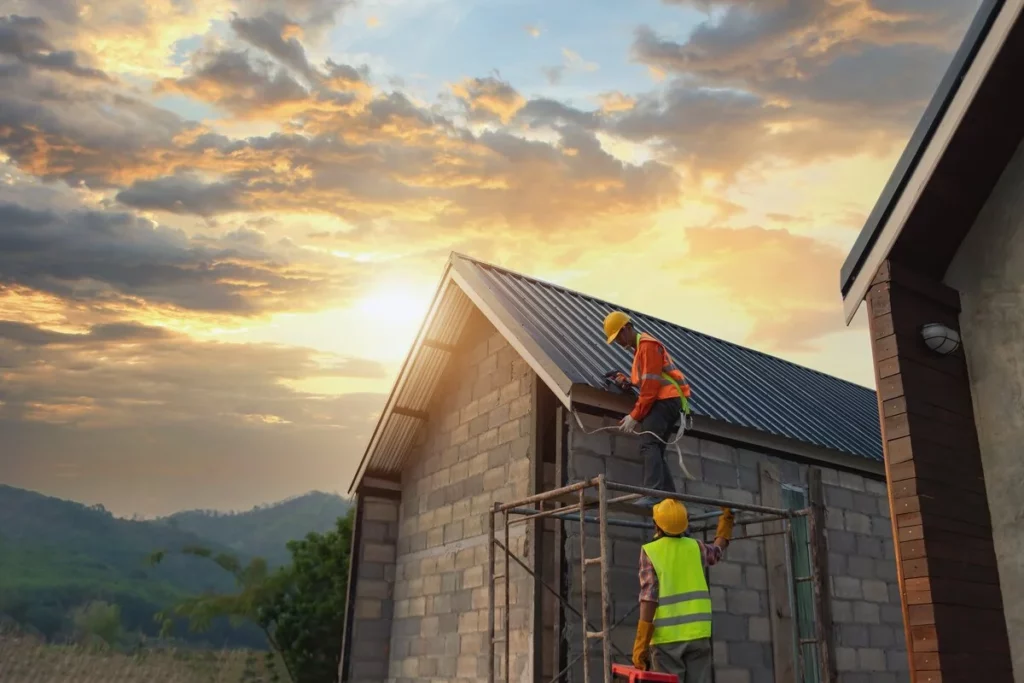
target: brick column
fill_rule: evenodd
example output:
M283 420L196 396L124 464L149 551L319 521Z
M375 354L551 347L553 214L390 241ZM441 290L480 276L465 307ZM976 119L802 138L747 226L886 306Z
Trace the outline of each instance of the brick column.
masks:
M986 492L966 365L962 351L943 357L928 350L919 334L922 324L937 322L958 330L959 296L955 291L888 261L880 268L867 298L883 433L890 504L911 677L915 683L972 683L978 680L1012 683L1013 678Z
M394 604L396 547L398 535L398 519L400 500L396 497L375 496L360 493L357 500L356 525L353 536L353 550L351 559L349 598L353 603L346 608L349 613L342 656L348 660L341 662L341 680L364 683L382 683L388 676L389 653Z

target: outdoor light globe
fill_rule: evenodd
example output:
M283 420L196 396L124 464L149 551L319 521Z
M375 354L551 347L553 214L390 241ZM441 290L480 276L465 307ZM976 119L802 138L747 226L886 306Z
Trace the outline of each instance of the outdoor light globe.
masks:
M940 323L931 323L923 326L921 330L922 338L929 349L941 355L948 355L956 351L960 345L960 336L958 332Z

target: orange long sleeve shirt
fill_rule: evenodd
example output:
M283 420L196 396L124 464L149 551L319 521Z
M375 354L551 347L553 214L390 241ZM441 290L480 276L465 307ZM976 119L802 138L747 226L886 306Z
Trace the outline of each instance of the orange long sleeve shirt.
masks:
M663 348L660 344L650 341L641 341L635 352L634 364L637 369L640 381L639 388L640 394L630 414L638 422L643 420L650 411L662 388L663 384L661 377L665 362Z

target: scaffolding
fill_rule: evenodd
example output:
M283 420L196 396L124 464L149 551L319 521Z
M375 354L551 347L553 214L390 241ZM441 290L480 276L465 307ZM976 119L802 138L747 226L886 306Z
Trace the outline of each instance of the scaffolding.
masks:
M511 642L510 623L510 569L513 561L582 622L582 650L551 679L550 683L557 683L582 659L583 681L589 683L591 641L600 641L604 683L612 683L613 650L627 662L632 658L612 642L611 633L638 609L640 604L611 624L610 563L608 532L609 526L621 526L653 531L653 522L609 516L609 512L650 519L650 511L634 503L642 497L668 498L716 510L689 516L691 522L709 522L720 514L720 508L729 507L736 513L735 527L744 529L744 534L732 541L778 536L783 537L788 606L792 620L796 682L827 681L830 665L823 618L828 579L821 572L823 549L812 540L809 544L810 574L803 576L793 576L793 519L807 518L809 538L814 539L818 530L823 529L823 511L815 505L800 509L784 509L656 490L609 481L603 474L599 476L507 503L494 503L489 515L488 588L488 683L497 682L496 647L504 648L504 682L510 683ZM509 542L511 525L549 518L579 523L580 575L580 610L574 607L567 596L543 580L525 560L514 553ZM809 582L813 587L813 637L801 637L796 607L796 586ZM595 627L587 617L587 569L592 566L600 567L600 627ZM587 525L598 527L599 555L587 558ZM496 583L505 580L501 635L497 634ZM714 530L714 526L691 526L687 535ZM503 574L496 573L496 549L503 554ZM745 533L747 526L764 525L754 533ZM497 539L499 515L503 529L503 539ZM812 646L815 655L807 656L807 646ZM806 674L813 669L816 674L809 679Z

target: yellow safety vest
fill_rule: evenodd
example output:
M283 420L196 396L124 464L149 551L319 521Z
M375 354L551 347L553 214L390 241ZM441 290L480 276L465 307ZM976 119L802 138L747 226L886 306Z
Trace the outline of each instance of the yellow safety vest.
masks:
M654 616L654 628L651 644L659 644L698 640L711 637L712 621L712 608L709 590L705 577L700 547L696 539L681 537L662 537L643 546L657 573L659 592L658 606Z

